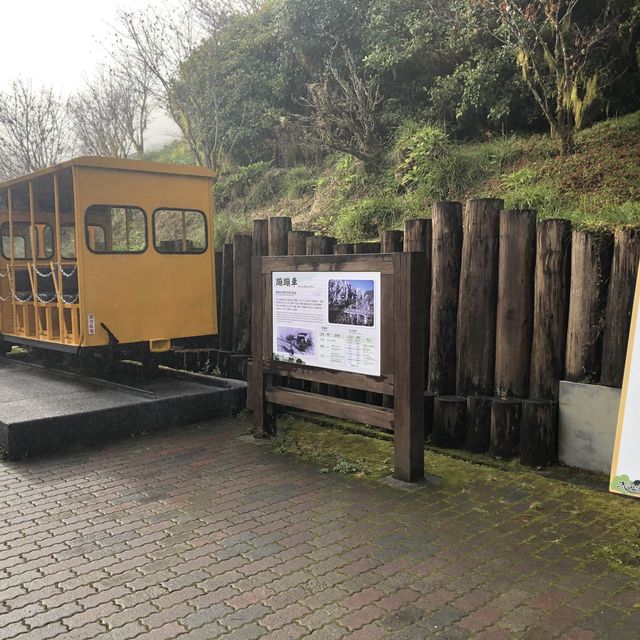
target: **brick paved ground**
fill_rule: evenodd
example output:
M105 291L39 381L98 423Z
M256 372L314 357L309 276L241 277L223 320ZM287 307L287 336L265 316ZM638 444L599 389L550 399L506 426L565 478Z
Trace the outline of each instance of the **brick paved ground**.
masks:
M38 639L219 638L234 640L258 638L447 639L640 639L640 585L626 574L614 572L589 554L593 526L567 530L559 510L531 521L523 516L528 497L510 488L483 482L470 491L452 492L436 485L413 492L384 484L337 474L327 474L240 438L248 424L241 419L117 443L103 449L69 454L55 459L0 465L0 638ZM572 542L568 547L557 544L558 535Z

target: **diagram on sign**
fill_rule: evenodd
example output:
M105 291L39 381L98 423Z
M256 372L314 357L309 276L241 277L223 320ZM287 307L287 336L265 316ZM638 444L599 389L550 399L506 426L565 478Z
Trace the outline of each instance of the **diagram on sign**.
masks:
M272 273L273 341L273 358L276 360L351 372L380 375L380 273L350 273L338 278L336 273L296 272L292 273Z

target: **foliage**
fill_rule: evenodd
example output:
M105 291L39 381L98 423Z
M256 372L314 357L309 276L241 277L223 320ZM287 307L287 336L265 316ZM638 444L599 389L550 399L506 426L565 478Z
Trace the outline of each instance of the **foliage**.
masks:
M149 150L145 150L145 152L137 155L137 158L148 161L178 164L195 164L195 159L187 142L183 139L177 139L160 148Z
M343 206L338 213L334 225L333 231L340 240L346 242L356 242L378 236L381 230L393 228L403 217L403 212L395 198L384 196L369 198L353 201Z
M263 161L240 167L235 172L222 175L216 184L215 193L216 208L227 208L231 202L246 199L251 201L254 206L261 203L260 194L267 194L268 199L279 196L281 189L274 188L273 181L269 176L271 169L271 163Z
M626 44L622 43L620 25L626 23L630 32L638 35L631 3L627 0L605 0L599 3L591 3L586 0L538 0L523 2L519 0L477 0L477 4L489 19L489 26L503 41L506 47L512 51L525 83L549 124L551 133L559 138L562 154L574 152L574 135L582 126L589 110L603 97L604 91L613 80L620 65L619 59ZM497 19L497 27L493 24L492 19Z
M494 136L483 142L463 143L453 140L436 127L409 120L399 129L393 146L379 171L372 175L365 173L361 162L344 153L330 157L323 167L296 167L282 174L283 185L282 198L262 202L258 208L248 205L248 194L262 174L253 178L236 200L232 196L225 205L229 210L255 216L291 214L297 228L314 229L350 242L379 237L381 230L401 227L403 218L428 216L433 201L444 198L462 200L468 197L503 197L508 207L535 208L540 218L559 217L569 218L576 227L640 225L640 111L621 118L613 118L579 132L576 137L577 151L572 156L560 157L552 140L547 135L521 136ZM298 193L290 184L297 184L298 178L314 184L313 192ZM279 172L276 168L266 165L265 172ZM231 174L220 181L233 180ZM245 176L243 168L237 171Z
M317 187L317 180L313 172L309 167L300 166L293 168L286 173L284 181L284 187L287 198L301 198L308 195L313 195Z

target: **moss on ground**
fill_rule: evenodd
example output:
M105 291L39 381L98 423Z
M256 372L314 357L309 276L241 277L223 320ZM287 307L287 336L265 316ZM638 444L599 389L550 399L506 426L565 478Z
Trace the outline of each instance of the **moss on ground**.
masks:
M447 451L428 448L425 452L425 473L436 481L438 491L454 495L471 492L477 498L474 510L497 515L513 506L514 492L518 495L520 518L528 523L536 523L550 536L552 544L580 546L585 560L605 560L611 567L640 577L640 501L608 493L608 478L560 466L542 470L525 467L514 461L505 462L486 456L457 451ZM346 473L374 480L390 475L393 471L393 444L389 436L365 427L346 422L320 418L303 418L299 415L283 415L278 422L278 435L270 443L276 453L295 456L318 465L322 473ZM584 533L583 538L568 538L572 530Z

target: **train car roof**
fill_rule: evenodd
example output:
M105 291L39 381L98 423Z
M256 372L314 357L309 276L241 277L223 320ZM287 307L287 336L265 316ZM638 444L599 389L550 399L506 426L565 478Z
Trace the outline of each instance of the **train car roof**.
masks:
M158 173L177 176L182 175L213 179L217 175L213 170L199 166L163 163L106 157L82 156L0 183L0 188L8 187L73 167L87 167L118 171L127 171L149 173Z

